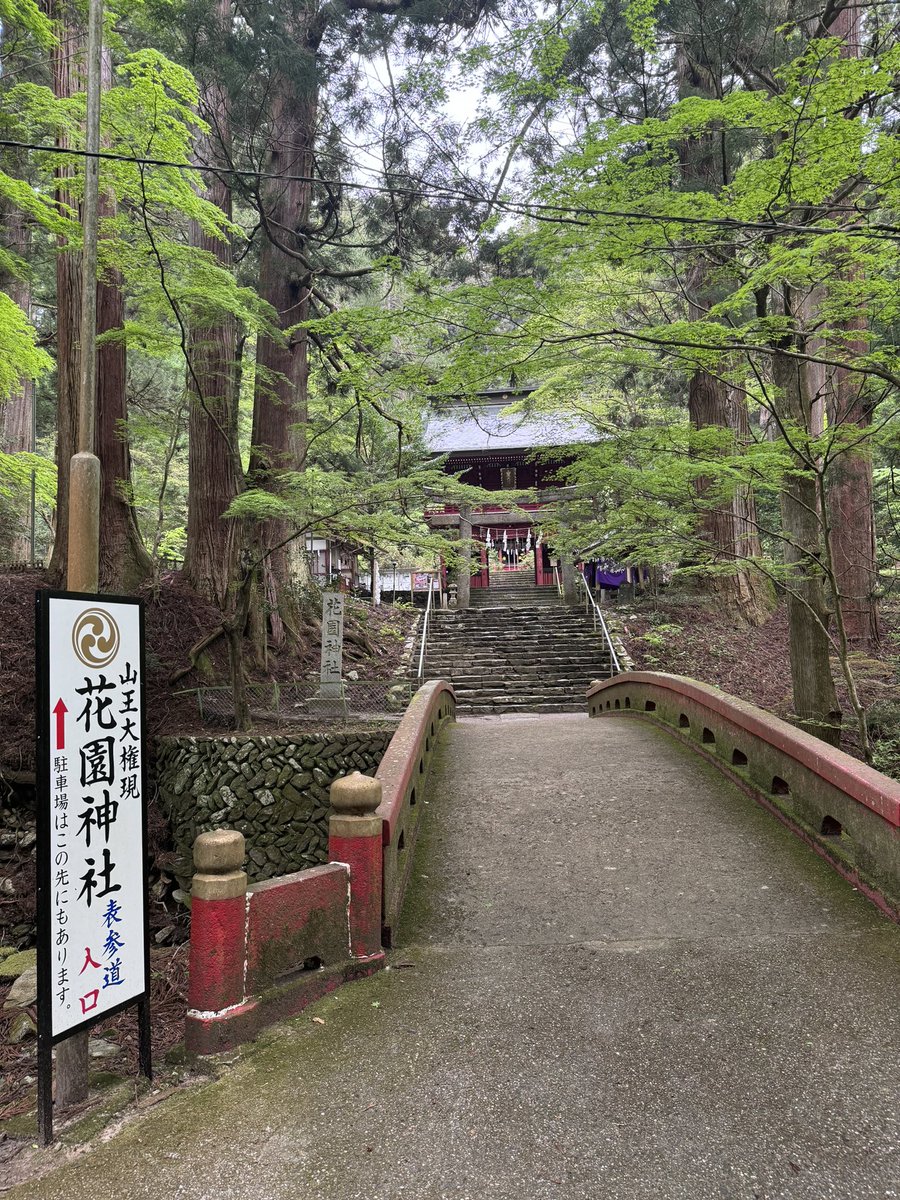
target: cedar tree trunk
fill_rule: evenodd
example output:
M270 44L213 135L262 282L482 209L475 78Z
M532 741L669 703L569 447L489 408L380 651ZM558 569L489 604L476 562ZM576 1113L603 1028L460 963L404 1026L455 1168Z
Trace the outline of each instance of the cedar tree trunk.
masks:
M789 643L794 709L802 724L813 734L834 745L839 745L841 716L831 670L828 630L830 615L822 566L822 532L814 468L806 459L800 446L796 454L796 473L786 475L782 484L781 508L788 595ZM810 416L803 394L803 372L796 361L777 351L773 357L773 380L779 392L782 421L797 430L805 431Z
M255 486L278 491L278 472L301 469L305 441L308 371L308 339L305 329L295 327L309 318L311 277L295 254L305 254L304 228L309 216L311 188L307 181L312 174L317 102L314 49L308 50L309 78L302 82L281 72L275 73L268 173L304 177L271 184L263 198L264 237L261 250L259 293L275 310L284 336L280 339L262 335L258 339L256 384L254 402L251 473ZM265 555L264 592L270 604L273 645L300 640L295 588L302 571L302 552L296 541L280 546L292 532L287 522L270 520L260 530L260 550Z
M133 592L152 574L152 563L141 537L133 504L132 469L128 436L126 388L127 372L127 351L124 337L120 336L98 347L95 448L101 467L100 527L100 590L110 592ZM124 329L125 303L120 272L109 269L97 283L97 335ZM104 48L101 67L101 83L104 91L112 87L112 53ZM100 206L101 232L103 219L116 217L115 198L102 196Z
M193 588L224 611L229 606L229 592L235 582L240 544L240 522L222 516L243 487L238 436L237 325L233 317L223 313L207 324L195 323L190 330L188 384L191 401L188 427L189 469L187 540L183 573ZM216 135L207 138L201 157L210 162L227 155L230 138L230 111L226 89L215 78L202 88L202 109ZM195 222L191 224L191 243L214 256L223 269L231 271L233 262L232 241L209 237ZM207 198L231 218L233 200L227 177L211 173L207 181ZM227 28L231 10L230 0L218 0L217 15L220 30Z
M56 263L57 325L57 495L54 544L49 565L50 580L57 586L65 586L67 572L67 539L69 504L69 470L77 439L77 408L79 384L79 345L81 266L81 254L60 239ZM70 98L80 87L77 59L84 49L84 33L72 9L63 2L51 4L51 11L56 20L57 41L51 52L54 93L60 98ZM61 209L69 211L78 207L66 184L71 175L69 168L61 167L56 170L56 198ZM57 135L57 146L68 145L64 135Z
M32 451L34 383L28 378L22 378L17 389L7 400L0 411L0 448L8 454ZM30 553L29 523L22 507L23 496L18 493L15 499L15 522L0 531L0 549L15 562L28 562ZM6 247L21 260L26 258L28 247L28 232L22 211L14 207L5 213ZM30 281L9 275L3 282L3 290L27 315L30 309L31 291Z
M872 648L880 641L879 615L875 594L877 580L873 472L871 455L866 444L871 415L865 400L861 381L846 370L837 369L829 376L827 391L828 426L831 431L843 430L850 448L838 452L828 473L828 503L834 573L847 639L851 648ZM828 32L843 39L841 57L859 57L859 10L848 6L836 16ZM842 322L840 328L846 334L860 333L847 347L850 357L866 353L865 318L861 316Z
M758 553L759 545L755 527L755 504L751 489L745 486L720 503L703 502L714 482L700 478L694 485L702 508L698 532L708 556L714 564L735 564L728 573L713 574L703 583L704 589L714 594L727 609L752 624L761 624L770 613L772 602L771 587L760 573L741 561ZM699 368L689 379L688 394L689 418L694 429L713 427L730 430L737 442L748 432L746 406L738 413L725 379ZM688 191L699 189L715 191L725 184L722 148L715 134L689 138L680 148L682 186ZM686 40L679 45L676 61L680 96L699 95L716 98L720 91L706 58L704 43L688 45ZM688 270L689 319L702 320L715 298L710 265L700 258Z
M150 576L152 569L151 559L142 541L132 501L131 462L127 430L126 386L126 347L123 339L117 338L98 347L97 376L97 412L95 434L95 450L101 464L100 531L100 590L107 592L133 592ZM97 286L97 335L123 329L125 315L125 305L120 274L110 270ZM101 215L111 215L108 199L101 210Z

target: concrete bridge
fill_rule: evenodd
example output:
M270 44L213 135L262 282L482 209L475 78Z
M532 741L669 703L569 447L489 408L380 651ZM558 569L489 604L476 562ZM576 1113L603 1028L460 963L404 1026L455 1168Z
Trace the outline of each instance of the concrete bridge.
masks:
M895 903L899 788L750 708L652 677L632 675L595 688L590 703L595 714L433 721L448 699L432 689L385 776L385 908L389 969L334 992L289 1024L270 1028L217 1082L174 1097L61 1171L10 1194L22 1198L178 1197L193 1200L453 1200L570 1198L864 1200L900 1196L900 929L886 914ZM391 901L409 878L402 914Z

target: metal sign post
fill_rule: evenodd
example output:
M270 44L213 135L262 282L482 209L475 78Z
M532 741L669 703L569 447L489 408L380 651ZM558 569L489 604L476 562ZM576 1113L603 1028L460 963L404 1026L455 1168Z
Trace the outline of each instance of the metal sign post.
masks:
M53 1045L134 1003L138 1005L140 1072L151 1077L146 829L147 819L143 604L137 600L80 593L41 591L36 595L38 820L38 1121L43 1144L53 1139L52 1060Z

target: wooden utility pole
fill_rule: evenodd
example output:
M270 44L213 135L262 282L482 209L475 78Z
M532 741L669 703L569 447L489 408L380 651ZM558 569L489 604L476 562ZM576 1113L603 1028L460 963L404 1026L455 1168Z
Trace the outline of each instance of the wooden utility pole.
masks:
M98 223L101 77L103 0L90 0L89 13L86 76L85 183L83 205L83 256L80 334L80 372L78 406L77 452L71 459L69 519L68 524L67 587L69 591L97 593L99 585L100 462L94 451L96 408L96 294ZM88 1033L83 1031L58 1043L56 1065L56 1107L61 1109L84 1100L88 1093Z

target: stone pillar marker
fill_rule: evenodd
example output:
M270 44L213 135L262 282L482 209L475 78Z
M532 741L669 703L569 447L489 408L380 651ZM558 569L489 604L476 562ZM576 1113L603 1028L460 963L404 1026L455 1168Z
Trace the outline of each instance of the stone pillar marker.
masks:
M355 957L368 958L381 954L382 882L383 860L382 835L383 821L376 813L382 798L382 785L377 779L355 772L331 783L330 797L333 810L329 824L329 856L331 861L347 863L350 868L350 903L349 914L351 949Z
M341 592L324 592L322 604L320 684L318 694L310 699L309 710L322 717L341 717L346 719L348 712L342 677L342 652L345 597Z
M323 596L321 650L320 695L340 698L342 694L342 652L344 613L344 596L340 593L326 592Z
M245 838L236 830L221 829L200 834L195 841L193 851L195 870L192 880L192 893L188 1007L197 1012L217 1012L243 1002L246 949L246 906L247 876L243 869L245 857Z

